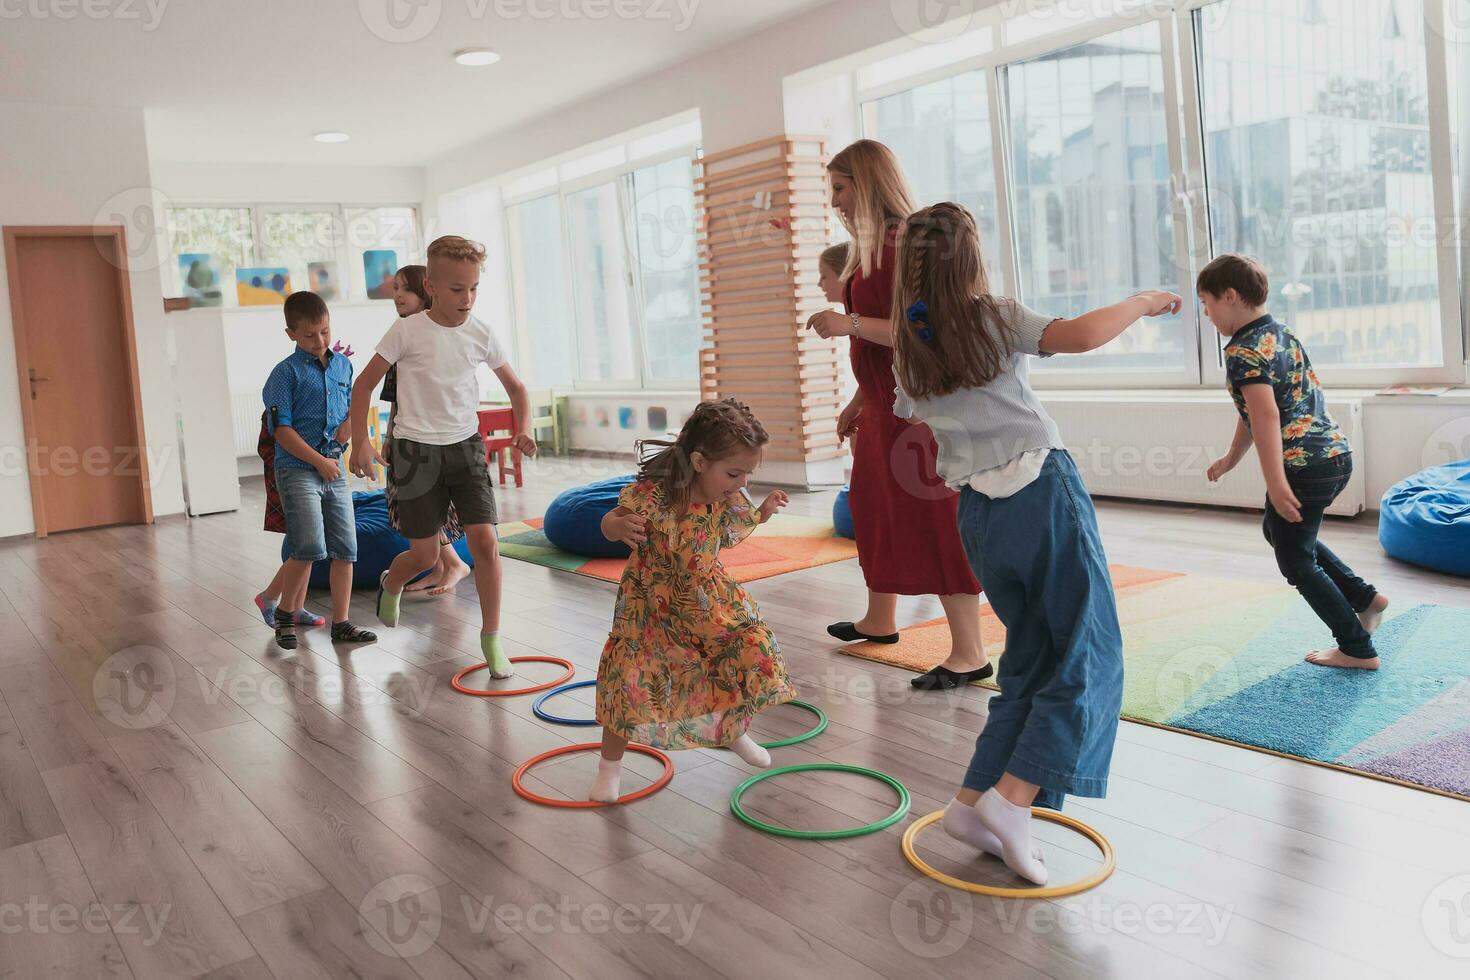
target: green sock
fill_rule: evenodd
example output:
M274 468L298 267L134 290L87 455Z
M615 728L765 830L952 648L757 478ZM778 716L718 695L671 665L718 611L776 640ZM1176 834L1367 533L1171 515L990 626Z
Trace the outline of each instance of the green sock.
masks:
M502 679L513 676L514 671L511 662L502 649L500 638L498 632L493 634L482 634L480 640L482 651L492 677Z
M395 593L386 590L383 583L386 579L388 572L384 571L380 577L380 585L376 608L377 616L384 625L392 628L399 624L401 592Z

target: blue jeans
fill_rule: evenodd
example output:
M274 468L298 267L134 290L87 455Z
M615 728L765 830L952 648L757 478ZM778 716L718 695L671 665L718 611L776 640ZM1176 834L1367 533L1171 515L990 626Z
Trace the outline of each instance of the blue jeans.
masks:
M1065 795L1104 798L1122 702L1123 647L1112 585L1092 503L1069 453L1053 448L1037 480L1009 498L993 499L968 488L962 489L957 522L966 553L994 611L1008 631L997 677L1000 694L989 701L987 718L964 779L964 788L982 792L992 787L1005 772L1041 787L1035 805L1060 810Z
M314 561L330 557L334 561L354 562L358 559L354 507L345 474L328 484L315 469L291 466L276 469L276 484L288 525L286 536L292 560Z
M1326 461L1286 472L1288 483L1299 502L1300 523L1287 522L1276 510L1267 496L1262 531L1274 550L1279 570L1332 632L1338 648L1351 658L1370 659L1377 655L1371 638L1356 615L1366 610L1378 593L1318 539L1325 511L1347 485L1352 475L1352 454L1344 454Z

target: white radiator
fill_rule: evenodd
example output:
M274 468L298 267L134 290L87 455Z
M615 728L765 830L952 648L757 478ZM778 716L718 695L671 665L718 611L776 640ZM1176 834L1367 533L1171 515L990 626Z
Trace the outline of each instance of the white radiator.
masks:
M235 456L256 456L257 452L263 406L259 391L232 391L231 395L235 449Z
M1041 399L1057 423L1091 493L1098 496L1260 508L1265 498L1265 485L1254 449L1219 483L1210 483L1206 475L1210 463L1228 449L1237 417L1228 396L1212 399L1171 397L1167 394L1110 398L1093 393L1040 393ZM1350 517L1365 509L1366 456L1360 400L1328 400L1329 412L1353 446L1354 470L1350 483L1327 513Z

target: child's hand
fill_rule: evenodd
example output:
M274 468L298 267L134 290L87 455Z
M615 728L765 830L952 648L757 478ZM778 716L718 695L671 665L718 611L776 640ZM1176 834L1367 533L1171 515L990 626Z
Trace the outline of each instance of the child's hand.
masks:
M1290 523L1300 523L1302 519L1300 512L1300 502L1287 483L1268 485L1268 496L1273 507L1280 516Z
M783 490L775 490L766 496L759 508L762 522L768 521L774 514L789 503L789 496Z
M349 463L349 471L360 478L369 479L373 474L373 466L378 465L387 466L386 462L372 444L365 440L361 443L355 443L352 447Z
M516 449L524 455L534 457L538 448L535 440L529 433L520 433L515 438L514 445Z
M609 539L622 542L631 548L635 549L647 540L647 518L634 513L612 517L608 522Z
M1178 314L1182 308L1183 298L1176 293L1160 290L1149 290L1136 294L1141 298L1146 300L1148 304L1148 311L1144 315L1152 317Z
M327 457L323 457L320 463L314 466L324 482L332 483L339 479L341 475L341 471L339 463L337 459Z
M849 403L839 415L836 426L839 443L853 436L857 432L862 407L860 403Z
M1210 465L1207 472L1207 479L1211 482L1217 482L1225 475L1232 470L1236 464L1230 460L1228 456L1222 456Z

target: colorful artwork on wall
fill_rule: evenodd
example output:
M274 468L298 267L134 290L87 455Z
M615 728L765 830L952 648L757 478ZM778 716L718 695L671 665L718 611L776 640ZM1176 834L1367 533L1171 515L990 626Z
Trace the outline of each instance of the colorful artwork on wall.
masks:
M223 297L218 270L214 256L202 253L179 253L178 258L183 297L188 298L192 307L217 307L223 305Z
M659 406L652 406L647 409L647 423L649 430L659 434L668 430L668 413L666 408Z
M238 302L241 306L264 305L281 305L292 290L288 268L283 267L236 268L236 281Z
M338 298L338 280L335 262L310 262L308 266L308 289L318 294L324 300L329 301Z
M608 408L601 406L597 406L594 411L594 415L597 427L602 428L607 428L610 426Z
M368 298L373 299L391 299L393 295L393 280L398 268L395 250L385 249L363 251L364 275Z
M618 411L619 427L625 430L631 430L637 427L636 416L633 408L628 406L619 406Z

